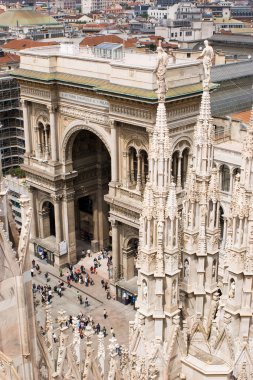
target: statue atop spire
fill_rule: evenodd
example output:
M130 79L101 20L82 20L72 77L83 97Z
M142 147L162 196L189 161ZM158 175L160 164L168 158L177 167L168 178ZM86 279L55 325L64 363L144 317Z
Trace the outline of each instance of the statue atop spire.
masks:
M209 44L208 40L205 40L204 43L205 47L199 57L197 57L197 59L201 59L203 56L203 64L204 72L203 87L204 89L209 87L209 85L211 77L211 68L213 63L214 57L214 53L213 49Z
M164 101L167 92L166 75L168 61L169 57L168 55L163 49L161 45L161 40L159 40L159 45L157 48L158 58L156 67L154 71L156 75L157 80L158 88L156 92L158 96L159 101Z

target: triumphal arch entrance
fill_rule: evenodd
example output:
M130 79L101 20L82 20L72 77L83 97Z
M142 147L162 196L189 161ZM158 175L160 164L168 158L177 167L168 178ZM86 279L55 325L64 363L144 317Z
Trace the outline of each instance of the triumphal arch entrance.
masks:
M46 49L31 49L21 52L21 66L14 74L20 82L24 121L26 150L23 168L26 172L26 180L30 191L33 209L32 241L36 255L47 255L49 262L56 266L62 266L69 262L75 263L78 255L77 242L82 239L90 243L95 251L111 244L113 260L112 277L113 282L130 280L136 275L135 262L138 249L139 229L139 218L143 192L149 173L148 161L149 153L149 141L155 122L157 105L156 78L153 72L156 62L156 55L125 53L114 59L98 56L89 49L84 48L69 54L54 46ZM188 158L191 154L193 128L197 116L202 89L201 80L202 72L199 62L191 60L168 63L167 78L168 91L165 99L173 160L171 170L176 183L178 198L181 199L187 178Z

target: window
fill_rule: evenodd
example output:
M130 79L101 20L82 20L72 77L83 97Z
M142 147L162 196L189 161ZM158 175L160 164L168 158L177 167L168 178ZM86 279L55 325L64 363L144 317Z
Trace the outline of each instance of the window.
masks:
M192 31L189 31L185 33L187 37L188 36L192 36Z
M224 191L229 192L230 188L230 171L228 166L224 165L222 165L221 170L221 190Z

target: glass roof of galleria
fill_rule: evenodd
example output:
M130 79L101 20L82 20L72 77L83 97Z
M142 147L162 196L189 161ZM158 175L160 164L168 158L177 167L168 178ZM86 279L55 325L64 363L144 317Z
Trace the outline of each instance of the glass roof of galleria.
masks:
M49 82L55 81L61 83L65 83L82 86L82 87L91 89L98 93L109 94L117 94L123 97L139 99L143 101L153 102L157 102L157 95L155 91L120 85L110 83L109 81L76 75L60 73L45 73L22 69L18 69L11 73L14 76L21 79L28 79ZM181 86L169 89L166 98L169 99L175 99L193 94L202 93L203 89L201 82L196 84ZM218 87L214 84L211 84L211 88Z

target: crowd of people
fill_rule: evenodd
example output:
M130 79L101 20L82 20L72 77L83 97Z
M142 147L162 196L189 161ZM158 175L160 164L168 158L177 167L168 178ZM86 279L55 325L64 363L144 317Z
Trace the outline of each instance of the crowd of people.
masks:
M40 296L41 303L42 305L51 304L54 296L62 297L66 288L70 288L76 284L83 284L87 287L95 284L92 274L97 274L97 271L100 266L101 259L107 259L107 266L112 265L112 259L107 250L102 250L93 259L93 265L88 270L82 265L78 266L69 264L65 270L60 269L60 278L56 284L52 284L52 279L46 271L43 275L47 283L44 285L32 283L32 289L36 306L40 303L38 296ZM106 327L101 325L93 320L92 316L81 311L77 316L77 325L73 326L73 319L72 315L69 316L66 325L73 328L73 332L77 327L81 340L84 336L84 332L88 325L93 329L95 334L103 333L104 337L108 335ZM77 297L77 302L87 308L91 305L87 296L82 293L81 289L75 286ZM111 299L110 288L109 284L107 280L101 279L101 286L105 291L107 299ZM41 269L38 263L37 264L33 258L32 262L31 275L33 277L37 274L41 274ZM87 249L86 253L82 250L82 257L91 257L91 251ZM108 314L105 308L103 314L104 321L108 318ZM111 336L115 337L114 329L111 326L110 331ZM121 347L117 344L117 354L121 354ZM56 344L57 338L55 331L53 334L53 339ZM41 335L46 333L41 325Z

